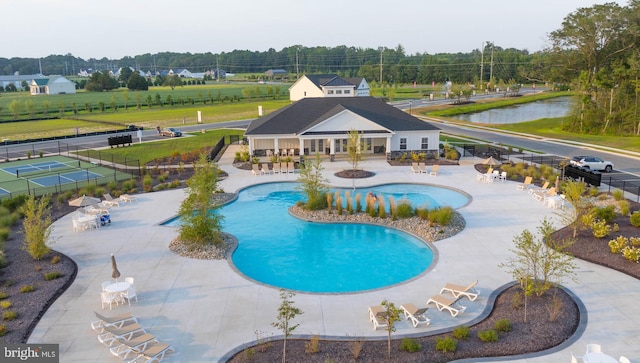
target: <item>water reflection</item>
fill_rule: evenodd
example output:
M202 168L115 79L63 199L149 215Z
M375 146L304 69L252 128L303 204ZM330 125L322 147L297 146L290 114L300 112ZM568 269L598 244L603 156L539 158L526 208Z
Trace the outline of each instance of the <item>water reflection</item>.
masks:
M545 118L554 118L566 116L570 110L571 102L571 97L560 97L556 98L544 100L502 108L493 109L476 113L453 116L452 118L467 121L474 123L495 124L504 124L524 122Z

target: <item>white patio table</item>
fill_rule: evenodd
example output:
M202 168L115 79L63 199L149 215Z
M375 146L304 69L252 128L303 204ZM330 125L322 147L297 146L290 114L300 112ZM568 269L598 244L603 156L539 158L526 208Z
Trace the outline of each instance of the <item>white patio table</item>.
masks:
M591 353L586 353L583 357L583 361L586 363L618 363L618 360L604 353L600 352L589 352Z

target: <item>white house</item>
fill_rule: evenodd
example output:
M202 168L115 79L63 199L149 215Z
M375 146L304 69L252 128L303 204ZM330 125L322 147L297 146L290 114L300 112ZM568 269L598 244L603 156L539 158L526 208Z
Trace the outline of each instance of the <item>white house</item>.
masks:
M334 74L321 74L319 75L305 75L300 78L289 88L290 98L291 101L297 101L303 98L312 97L365 97L370 95L370 87L364 78L343 78Z
M360 133L364 147L363 153L371 154L394 155L401 153L420 152L432 157L438 153L440 129L432 124L421 120L376 98L370 97L321 97L302 99L265 116L253 120L245 133L249 146L250 155L265 156L273 153L290 156L324 154L335 155L348 154L348 133L354 129Z
M76 92L75 83L62 76L51 76L49 77L32 79L30 83L30 95L53 94L75 94Z

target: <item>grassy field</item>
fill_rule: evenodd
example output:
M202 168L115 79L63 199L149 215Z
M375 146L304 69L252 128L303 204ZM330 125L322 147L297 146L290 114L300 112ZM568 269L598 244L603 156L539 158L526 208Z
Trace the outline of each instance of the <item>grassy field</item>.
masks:
M167 139L162 141L139 144L133 144L130 146L111 149L100 150L100 154L103 159L109 159L114 156L120 159L126 158L132 160L139 159L141 166L156 159L172 156L178 156L184 153L215 145L223 136L230 135L239 135L241 138L244 133L243 130L217 129L219 130L210 130L205 133L189 133L182 137Z
M267 99L273 99L273 96L267 96L270 88L275 94L275 88L279 88L279 99L288 101L288 84L281 84L267 85L254 82L240 83L217 83L211 81L204 85L192 85L177 87L172 90L168 87L150 87L148 91L130 91L126 89L119 89L107 92L87 92L80 90L75 94L31 96L28 92L7 92L0 94L0 121L14 120L15 116L10 105L15 101L19 108L18 113L18 120L37 117L41 118L49 116L64 117L72 115L80 117L96 113L102 113L99 104L103 103L105 109L112 112L113 105L119 110L123 110L126 102L127 109L135 109L139 102L143 108L148 108L148 101L149 97L154 107L158 107L157 98L166 104L169 96L174 106L166 105L165 108L178 108L199 105L212 104L229 103L232 98L242 98L256 100ZM261 90L259 95L256 90ZM92 112L86 111L91 108Z

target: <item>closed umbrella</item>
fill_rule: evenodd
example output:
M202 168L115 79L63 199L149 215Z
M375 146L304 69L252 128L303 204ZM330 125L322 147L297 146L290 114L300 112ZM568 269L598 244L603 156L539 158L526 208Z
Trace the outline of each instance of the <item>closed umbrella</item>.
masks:
M113 277L116 281L117 283L117 280L121 275L117 267L117 265L115 257L113 253L111 255L112 273L112 279Z
M69 205L71 206L82 207L91 205L99 203L101 201L100 199L83 195L84 196L69 201Z
M491 156L482 162L484 163L482 164L487 165L494 166L501 165L501 162L498 161Z

